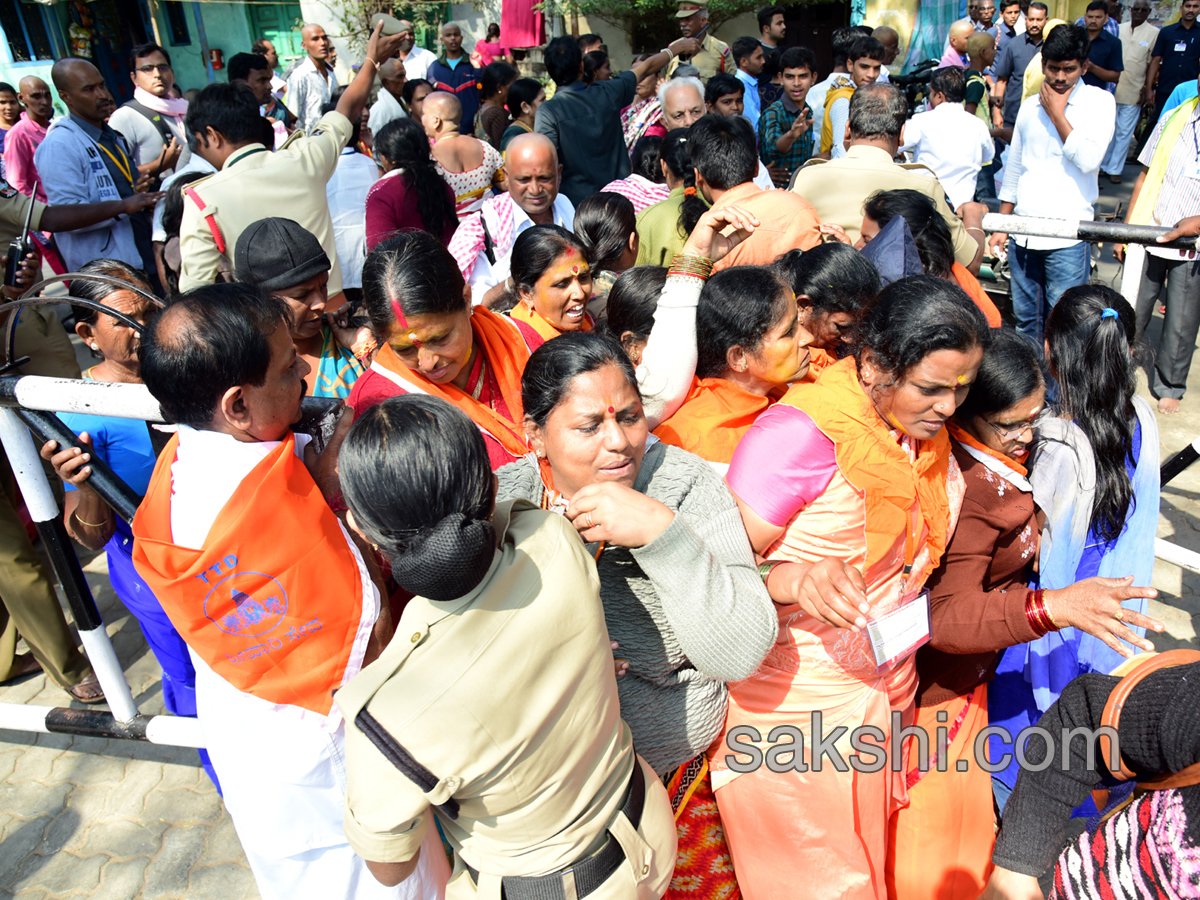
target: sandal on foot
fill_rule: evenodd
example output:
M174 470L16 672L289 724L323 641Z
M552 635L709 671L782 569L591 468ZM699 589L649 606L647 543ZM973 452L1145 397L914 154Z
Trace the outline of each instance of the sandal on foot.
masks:
M77 701L88 704L100 703L106 699L95 673L90 673L77 684L65 690Z

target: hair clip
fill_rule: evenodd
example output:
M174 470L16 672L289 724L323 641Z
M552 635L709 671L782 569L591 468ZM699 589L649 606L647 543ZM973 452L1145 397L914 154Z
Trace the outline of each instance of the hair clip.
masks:
M697 196L697 191L695 187L685 187L684 191L684 195L691 197Z
M1114 309L1110 307L1106 307L1102 310L1101 317L1102 319L1111 318L1118 318L1118 312Z

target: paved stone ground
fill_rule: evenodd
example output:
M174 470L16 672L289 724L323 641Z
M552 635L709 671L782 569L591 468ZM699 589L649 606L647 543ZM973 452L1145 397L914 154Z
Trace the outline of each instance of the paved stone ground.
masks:
M258 895L231 822L213 786L199 766L196 751L122 741L109 741L0 730L0 900L84 897L105 900L186 898L190 900L254 900ZM148 714L163 712L158 667L136 624L108 585L104 555L84 555L85 571L140 709ZM1197 620L1200 615L1200 576L1158 562L1153 583L1163 593L1150 612L1167 623L1167 633L1157 640L1158 648L1197 647ZM1163 490L1159 536L1200 552L1200 467L1199 463ZM1200 365L1179 415L1159 418L1164 459L1200 435ZM0 702L68 706L69 696L38 674L0 688ZM1111 211L1119 199L1127 203L1136 168L1129 166L1125 186L1102 185L1100 208ZM1115 283L1117 268L1106 250L1099 276ZM1156 338L1159 318L1149 337Z

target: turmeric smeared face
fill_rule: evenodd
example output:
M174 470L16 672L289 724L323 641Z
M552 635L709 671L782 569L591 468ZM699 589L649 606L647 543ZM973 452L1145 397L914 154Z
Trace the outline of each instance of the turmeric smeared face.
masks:
M437 384L458 383L461 388L469 374L468 367L473 346L473 337L469 312L465 311L448 314L428 314L407 316L404 324L395 321L386 341L405 365Z
M572 247L562 253L545 271L534 285L532 294L527 296L534 310L556 328L563 332L579 330L584 325L587 303L592 298L593 285L591 271L586 259Z

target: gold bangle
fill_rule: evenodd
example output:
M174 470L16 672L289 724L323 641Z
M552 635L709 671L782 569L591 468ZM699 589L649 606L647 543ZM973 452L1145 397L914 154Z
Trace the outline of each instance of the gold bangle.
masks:
M972 231L977 231L981 234L986 234L986 232L980 227L973 226L969 226L964 229L969 232Z
M104 527L108 524L107 520L101 523L90 523L80 518L77 510L73 510L72 514L78 524L93 528L97 528Z

